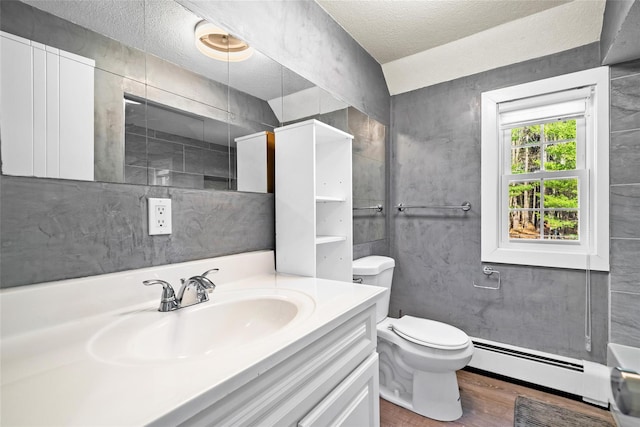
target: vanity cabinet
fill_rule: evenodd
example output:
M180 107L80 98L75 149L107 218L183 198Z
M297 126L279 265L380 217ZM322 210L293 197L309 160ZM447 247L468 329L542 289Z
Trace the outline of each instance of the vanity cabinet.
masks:
M0 341L2 356L0 395L0 425L58 425L73 426L100 425L191 426L286 426L337 425L375 426L379 425L378 360L376 349L375 303L385 291L379 287L274 273L274 251L260 251L1 290L2 322ZM180 277L191 277L213 267L220 268L216 278L218 286L209 302L167 313L157 313L159 289L140 285L143 280L156 277L177 284ZM38 401L38 411L32 410L33 401ZM110 289L107 299L100 291ZM77 304L63 305L71 298Z
M294 354L282 360L275 366L261 373L249 383L240 387L201 412L180 424L192 426L219 425L230 426L299 426L303 427L335 425L340 426L379 426L378 361L376 350L375 306L370 307L337 325L310 344L296 350ZM161 425L174 424L176 420L163 418L153 424Z
M276 266L278 272L350 282L352 278L352 146L353 136L316 120L310 120L275 129L277 147L276 152Z

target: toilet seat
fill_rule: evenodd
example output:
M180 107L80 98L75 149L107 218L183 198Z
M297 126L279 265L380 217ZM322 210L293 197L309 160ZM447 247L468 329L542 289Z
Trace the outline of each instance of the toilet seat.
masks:
M406 315L399 319L394 319L391 325L391 330L401 337L409 341L422 346L446 350L457 350L462 349L468 346L470 339L463 331L453 326L440 322Z

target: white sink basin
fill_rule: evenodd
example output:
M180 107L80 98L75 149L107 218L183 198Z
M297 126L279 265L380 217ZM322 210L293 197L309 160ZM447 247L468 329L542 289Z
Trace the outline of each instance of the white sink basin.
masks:
M241 347L255 344L296 324L311 314L315 305L312 299L305 294L289 290L247 290L243 291L214 291L210 301L171 312L160 313L155 308L129 313L99 331L89 342L88 350L96 358L109 363L132 364L155 362L172 362L194 358L209 357Z

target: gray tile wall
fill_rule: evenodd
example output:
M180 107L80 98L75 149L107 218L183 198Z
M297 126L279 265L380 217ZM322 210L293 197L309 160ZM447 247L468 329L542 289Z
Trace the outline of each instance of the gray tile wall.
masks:
M147 184L197 189L212 188L223 190L229 189L234 173L230 168L230 156L235 159L235 148L208 142L152 130L133 125L128 125L125 130L125 183L146 185Z
M610 293L611 307L610 342L640 347L640 152L640 60L611 66L611 145L610 149L611 187L610 191L611 251Z
M480 94L485 91L599 66L599 45L595 43L565 52L493 70L392 97L392 160L391 201L412 204L460 204L467 199L473 206L470 212L418 210L391 214L391 250L397 265L391 297L391 314L396 317L400 311L453 324L473 336L576 358L604 362L606 357L608 304L608 274L592 272L593 348L589 353L584 348L584 328L585 272L523 266L493 265L502 275L502 290L494 291L473 288L473 282L486 285L495 283L483 276L480 251Z

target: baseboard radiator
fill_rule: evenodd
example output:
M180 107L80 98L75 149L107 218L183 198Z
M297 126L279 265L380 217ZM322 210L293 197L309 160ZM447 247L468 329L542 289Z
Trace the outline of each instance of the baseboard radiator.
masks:
M582 397L584 401L607 408L611 392L609 381L609 368L604 365L588 361L569 358L552 354L472 337L475 349L474 354L469 366L478 369Z

